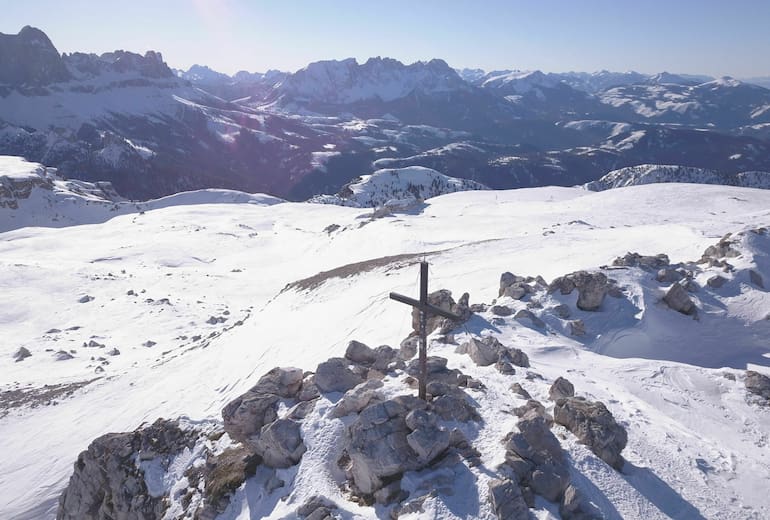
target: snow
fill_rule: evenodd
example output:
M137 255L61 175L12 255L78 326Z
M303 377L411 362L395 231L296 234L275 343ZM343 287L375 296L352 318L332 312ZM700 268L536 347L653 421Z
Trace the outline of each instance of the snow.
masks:
M22 228L0 234L0 338L0 390L97 379L54 404L10 409L0 420L4 464L0 477L0 517L23 519L53 518L59 493L66 484L78 453L103 432L134 430L141 422L186 415L197 421L218 420L222 406L252 386L260 375L275 366L297 366L310 370L330 356L341 355L350 339L396 346L411 328L409 311L387 299L390 290L412 295L417 289L417 267L407 261L360 269L346 277L329 276L305 291L287 284L351 263L408 253L426 256L431 264L431 288L471 293L471 303L497 299L499 275L505 271L551 278L579 269L594 269L629 251L668 254L673 262L695 260L723 235L769 224L770 190L690 184L651 184L600 191L552 187L506 191L466 191L429 199L418 212L365 221L361 209L300 203L171 205L118 216L102 223L59 228ZM441 477L438 496L426 503L426 514L439 519L492 518L485 488L503 454L502 438L515 427L510 411L524 402L507 389L516 380L545 403L551 380L566 375L582 396L603 401L630 433L623 473L613 471L557 426L556 432L568 454L576 484L611 518L680 518L761 519L770 516L766 484L770 476L770 410L747 401L741 373L748 366L768 373L770 293L749 284L746 270L755 269L770 281L770 237L749 232L740 238L734 273L719 291L705 287L693 295L702 310L697 322L660 304L661 286L636 269L608 272L627 291L624 299L609 298L601 313L574 311L589 332L585 338L569 337L564 322L550 315L545 333L508 318L501 320L483 312L456 334L459 342L469 333L494 333L503 343L524 349L543 381L526 379L526 369L506 377L490 367L478 367L451 346L434 342L429 353L449 358L449 365L483 381L488 391L471 391L485 422L462 426L482 454L482 465L454 474L405 474L406 485L417 489L430 477ZM240 488L222 518L280 518L315 493L327 494L344 507L344 518L377 518L383 510L347 502L337 486L335 451L343 422L325 417L329 404L322 399L302 430L309 449L301 464L278 475L293 486L265 495L260 471ZM81 346L92 339L122 352L95 374L100 348ZM557 518L553 504L538 501L537 518ZM172 473L178 476L195 456L191 452L175 463ZM540 301L544 308L575 297L553 294ZM18 364L10 355L24 345L33 355ZM175 484L151 470L156 491ZM54 352L75 349L72 360L55 361ZM390 392L402 387L398 377L385 381ZM698 281L720 269L704 267ZM206 323L211 315L227 318L223 323ZM526 302L500 301L514 307ZM77 303L84 294L94 300Z
M770 189L770 172L740 172L736 174L728 174L702 168L673 165L643 164L611 171L599 179L585 184L586 189L597 191L621 187L655 183L682 183L715 184L764 189ZM617 144L621 146L632 146L634 142L640 138L637 132L633 132L629 137ZM730 159L736 159L741 156L734 156ZM640 131L642 135L645 131Z

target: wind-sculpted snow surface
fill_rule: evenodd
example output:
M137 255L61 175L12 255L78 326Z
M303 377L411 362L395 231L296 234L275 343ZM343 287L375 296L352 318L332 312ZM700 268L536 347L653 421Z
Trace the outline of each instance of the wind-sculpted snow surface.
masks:
M106 439L140 439L157 418L200 426L191 443L138 457L108 457L103 438L82 461L91 469L104 459L121 463L106 482L131 481L151 510L164 495L171 518L206 506L206 489L215 497L207 514L227 519L334 513L344 518L420 517L494 519L499 514L528 511L541 518L599 513L608 518L761 519L770 515L767 493L770 417L762 375L769 375L770 297L770 191L725 186L654 184L600 192L569 188L460 192L426 200L421 210L370 220L371 211L329 204L207 204L174 206L117 216L103 223L54 229L25 227L0 234L0 338L0 436L3 440L0 517L26 519L54 518L81 451L110 432L138 432ZM430 337L431 415L415 414L411 403L385 404L414 392L415 361L412 340L398 344L413 332L410 311L388 299L389 291L417 295L417 259L429 251L431 290L448 289L456 300L467 291L470 320L450 330L442 326ZM254 424L220 436L223 408L243 410L233 416L261 418L258 434ZM665 297L677 283L698 311L688 315L670 307ZM581 398L592 407L555 421L559 400ZM386 451L381 459L362 439L389 439L404 452ZM243 399L273 367L298 367L283 376L278 372ZM339 373L347 374L345 388L330 388ZM545 430L553 435L545 446L534 441ZM251 451L273 454L257 462Z

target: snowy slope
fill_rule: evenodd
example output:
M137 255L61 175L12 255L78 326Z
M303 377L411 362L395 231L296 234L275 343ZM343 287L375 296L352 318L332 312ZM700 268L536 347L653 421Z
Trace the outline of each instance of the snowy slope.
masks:
M212 189L180 193L144 202L131 202L120 197L108 182L91 183L75 180L66 180L59 176L54 168L46 168L37 163L28 162L18 156L0 156L0 232L26 227L59 227L103 222L118 215L180 205L240 203L262 204L269 205L279 203L283 199L261 194L249 194L237 191Z
M621 187L632 186L654 183L677 183L714 184L762 189L770 189L770 173L764 172L742 172L735 174L728 174L702 168L673 165L662 165L646 164L614 170L597 180L585 184L586 188L593 191L599 191Z
M479 190L489 189L479 183L465 179L458 179L444 175L433 169L417 166L407 168L385 169L376 170L373 174L361 176L345 186L337 195L323 195L312 198L310 202L333 204L362 208L389 205L403 205L413 203L417 201L460 191Z
M387 298L390 290L413 295L417 289L414 261L425 255L431 263L431 287L470 292L472 304L497 299L500 272L554 277L579 269L594 269L629 251L668 254L673 262L695 260L726 233L756 228L770 222L769 191L717 186L670 184L638 186L595 193L576 188L462 192L431 199L421 213L363 222L360 209L306 204L177 206L114 218L102 224L53 229L27 228L0 234L0 337L0 369L3 398L0 422L4 464L0 477L0 516L7 518L52 518L76 456L92 439L108 431L131 431L143 422L183 414L195 420L218 418L221 408L274 366L296 366L310 370L331 355L341 355L349 339L396 346L411 328L408 310ZM492 518L484 489L502 455L501 439L515 426L509 408L523 404L507 388L519 381L546 404L547 387L557 376L567 375L580 394L603 401L630 433L623 473L614 472L566 433L561 440L582 491L603 508L607 518L767 518L770 507L764 483L770 477L769 410L747 401L741 375L748 366L768 373L769 295L749 281L749 268L770 280L770 242L767 235L748 233L739 237L733 273L705 266L696 267L696 279L704 288L692 295L701 309L698 321L668 309L659 301L666 287L638 268L607 271L626 292L622 299L609 299L601 312L574 311L586 323L586 337L570 337L565 322L544 311L556 303L574 304L574 296L543 296L542 309L532 308L546 320L547 332L515 320L481 312L468 331L494 333L502 342L524 349L543 381L526 379L526 370L509 377L475 365L448 345L434 344L430 352L486 383L487 392L472 391L485 421L473 437L483 462L455 486L453 497L443 491L427 505L432 518ZM340 504L347 517L375 518L379 510L348 502L328 476L323 435L338 432L340 422L315 414L316 428L303 433L314 446L300 465L280 473L289 484L276 490L264 502L254 501L257 481L238 492L228 518L281 517L313 494L325 493ZM58 395L42 395L43 385L84 383ZM417 257L361 264L334 272L336 267L411 252ZM721 289L706 288L704 279L718 273L729 278ZM535 512L539 518L557 518L553 507L540 501ZM22 346L33 355L19 363L10 356ZM12 395L21 395L25 404L8 408ZM286 285L324 272L311 283ZM69 352L73 359L57 360L59 350ZM500 301L511 306L526 306L526 302ZM411 475L415 488L425 476ZM121 355L105 355L115 347Z

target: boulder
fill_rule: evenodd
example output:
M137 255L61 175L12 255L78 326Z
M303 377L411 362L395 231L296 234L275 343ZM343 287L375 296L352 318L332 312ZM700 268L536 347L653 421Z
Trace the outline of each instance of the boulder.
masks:
M413 358L417 353L419 348L420 338L418 334L412 333L406 338L401 342L399 356L404 360L409 360Z
M569 322L570 335L578 337L583 336L586 334L585 324L583 320L577 319L579 320L573 320Z
M349 342L344 357L354 363L369 365L373 364L376 360L376 356L374 350L360 342L354 340Z
M574 397L574 387L572 383L567 379L562 377L558 377L554 382L551 387L549 391L549 399L553 401L561 398L570 397Z
M501 353L501 359L505 360L516 366L524 368L528 368L530 366L527 354L520 349L514 347L510 347L504 349Z
M770 377L764 375L758 372L750 370L747 370L745 376L745 380L744 380L747 391L760 396L766 399L770 399Z
M462 391L459 390L450 394L442 395L434 399L431 404L434 412L443 419L449 421L467 422L472 420L475 421L480 421L480 417L478 413Z
M364 408L370 404L385 400L384 394L378 390L383 387L382 381L376 380L368 380L345 393L332 410L331 417L337 418L359 412Z
M278 403L282 400L277 394L261 393L256 386L257 391L251 390L240 396L226 405L222 411L225 430L233 440L249 443L252 436L260 432L263 426L277 420Z
M292 367L276 367L271 370L261 377L258 382L251 390L269 394L274 394L284 398L295 398L302 385L304 373L301 369Z
M618 423L602 402L592 402L580 398L570 397L557 400L554 409L554 421L558 424L565 426L571 432L596 455L614 468L620 470L624 463L621 453L627 442L627 434L625 429Z
M602 272L590 273L586 271L579 271L555 279L549 286L548 291L552 293L558 290L563 295L569 294L577 287L578 293L577 307L582 310L589 311L594 311L599 310L603 301L611 286L606 276Z
M553 313L562 319L567 319L570 317L571 313L569 306L565 304L560 304L548 309Z
M680 283L676 283L671 286L662 300L672 309L686 315L693 315L697 313L697 308L690 298L685 288Z
M680 281L683 277L681 273L675 269L667 268L658 270L656 277L656 280L661 283L669 284L674 283Z
M442 289L428 294L428 303L458 316L458 320L452 320L439 316L432 315L427 318L426 329L428 334L438 329L440 333L447 333L457 326L470 318L471 314L469 303L469 297L468 293L464 293L458 302L453 301L451 290ZM417 308L413 308L412 313L412 328L415 333L419 333L420 327L420 312Z
M14 354L13 357L17 363L29 357L31 357L31 353L28 349L24 347L20 347Z
M712 288L720 288L726 283L727 279L720 275L714 275L707 280L707 285Z
M531 395L518 383L513 383L510 388L514 393L525 399L531 399Z
M298 517L303 519L322 520L333 518L332 512L337 509L337 505L326 497L315 495L307 499L301 506L297 508L296 513Z
M529 320L532 325L538 328L545 328L545 323L531 311L526 309L521 309L515 314L514 319L519 320L517 321Z
M306 450L300 432L300 423L290 419L279 419L266 425L261 429L259 437L254 444L255 452L262 457L264 463L268 466L275 468L288 468L298 463Z
M491 313L497 316L503 316L501 317L509 316L514 312L510 307L503 305L493 305L490 309Z
M614 260L612 264L614 266L627 267L640 267L647 270L659 270L669 265L670 261L668 256L664 254L660 254L653 256L647 256L641 255L635 252L630 252L622 257L619 257Z
M522 495L520 487L517 483L508 479L502 480L493 479L488 483L489 491L489 499L493 510L498 519L503 520L528 520L530 516L529 508Z
M412 410L423 410L427 408L427 403L413 396L401 396L366 407L350 425L348 431L346 450L349 458L349 471L356 489L364 495L370 495L384 486L385 480L409 470L414 470L421 467L420 459L410 446L406 436L413 432L406 425L406 417Z
M489 336L479 339L473 338L459 346L456 350L458 353L467 354L478 366L488 366L496 363L499 358L500 352L503 347L494 337Z
M342 358L332 358L319 364L315 373L315 384L321 392L344 392L356 386L364 381L363 377L352 370L349 366L349 362Z

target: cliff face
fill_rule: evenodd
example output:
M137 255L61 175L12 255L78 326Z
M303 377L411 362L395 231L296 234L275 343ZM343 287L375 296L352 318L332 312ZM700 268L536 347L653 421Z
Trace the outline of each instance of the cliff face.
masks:
M0 83L12 86L42 86L61 81L69 80L70 76L59 53L46 35L38 29L26 25L17 35L0 34Z

